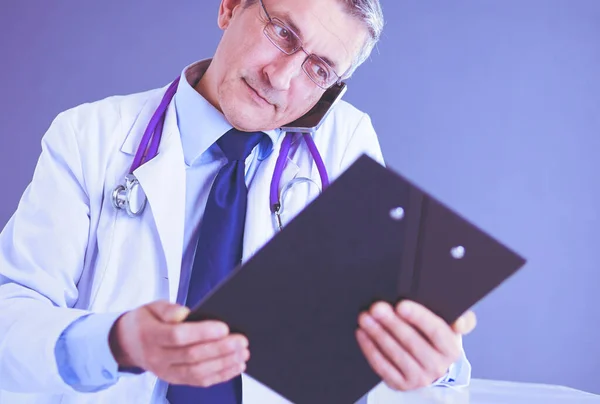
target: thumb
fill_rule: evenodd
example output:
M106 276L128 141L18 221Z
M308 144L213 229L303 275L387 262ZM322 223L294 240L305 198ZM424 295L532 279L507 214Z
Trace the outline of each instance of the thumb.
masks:
M475 313L472 311L468 311L462 315L452 326L453 329L456 333L464 335L468 334L473 331L476 326L477 321Z
M174 304L164 300L162 300L149 304L148 308L154 315L158 319L163 322L170 323L179 323L183 321L187 317L191 310L185 306Z

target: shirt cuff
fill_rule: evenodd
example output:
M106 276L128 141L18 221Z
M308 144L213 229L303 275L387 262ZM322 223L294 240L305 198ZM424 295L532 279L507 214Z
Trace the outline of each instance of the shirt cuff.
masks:
M434 386L457 387L465 387L469 386L471 378L471 365L467 358L463 349L461 358L450 366L445 375L436 380L432 385Z
M110 349L108 337L113 324L124 313L100 313L87 315L76 320L65 329L59 338L55 347L55 354L59 372L64 381L77 391L82 392L96 392L107 388L115 384L121 376L132 375L143 373L142 369L119 368L117 363Z

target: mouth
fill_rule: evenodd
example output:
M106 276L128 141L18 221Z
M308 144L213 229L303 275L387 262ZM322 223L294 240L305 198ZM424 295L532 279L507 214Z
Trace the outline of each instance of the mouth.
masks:
M263 106L269 106L274 107L274 105L265 98L258 93L244 78L243 80L244 82L250 91L252 98L259 104Z

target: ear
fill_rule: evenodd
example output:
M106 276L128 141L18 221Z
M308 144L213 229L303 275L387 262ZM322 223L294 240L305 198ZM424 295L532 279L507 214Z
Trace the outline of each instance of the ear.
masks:
M222 0L219 10L218 21L218 26L223 30L227 29L234 15L242 5L243 0Z

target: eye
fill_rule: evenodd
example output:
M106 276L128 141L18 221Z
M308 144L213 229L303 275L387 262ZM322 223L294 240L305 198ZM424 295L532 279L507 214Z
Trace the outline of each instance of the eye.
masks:
M277 36L281 39L289 41L293 41L293 36L291 32L287 28L276 23L273 23L274 31Z
M328 70L325 66L315 63L310 67L315 75L324 81L326 81L329 77L329 72Z

